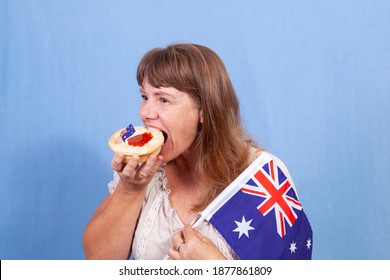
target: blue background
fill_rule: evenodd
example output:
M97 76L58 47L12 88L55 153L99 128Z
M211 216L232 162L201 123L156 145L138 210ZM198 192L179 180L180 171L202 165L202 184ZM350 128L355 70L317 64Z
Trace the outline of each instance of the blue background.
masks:
M98 204L107 195L107 184L113 175L110 166L112 154L106 142L112 133L130 122L139 123L138 108L140 101L135 73L140 57L150 49L178 41L204 44L216 51L225 62L239 96L243 119L247 128L260 144L283 160L292 175L305 210L314 230L313 259L390 259L390 111L390 1L365 0L251 0L136 1L56 0L44 1L0 0L0 259L83 259L82 232Z

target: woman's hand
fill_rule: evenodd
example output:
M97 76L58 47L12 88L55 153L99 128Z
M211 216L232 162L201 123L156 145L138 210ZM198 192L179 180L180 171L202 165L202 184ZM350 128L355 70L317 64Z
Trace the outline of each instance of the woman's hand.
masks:
M142 164L139 163L139 157L134 155L126 165L124 162L124 155L121 153L115 153L115 154L111 163L112 168L117 172L121 180L120 180L119 184L124 190L131 193L140 191L144 190L151 180L153 176L164 160L161 156L150 155L146 162Z
M182 231L178 232L173 236L172 243L172 247L169 249L168 254L171 259L178 260L202 260L200 259L209 260L219 260L226 259L223 255L213 243L208 239L201 234L195 229L193 229L190 225L186 225Z

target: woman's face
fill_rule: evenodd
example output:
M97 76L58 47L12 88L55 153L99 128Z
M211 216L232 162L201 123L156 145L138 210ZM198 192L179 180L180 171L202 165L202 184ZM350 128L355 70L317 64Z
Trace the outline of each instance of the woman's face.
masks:
M201 111L195 101L186 93L178 90L172 87L164 87L156 88L152 86L145 80L140 90L143 101L140 107L140 116L145 126L157 128L164 132L166 137L166 141L161 150L160 155L164 156L164 161L168 162L183 154L187 154L195 138L199 122L201 122Z

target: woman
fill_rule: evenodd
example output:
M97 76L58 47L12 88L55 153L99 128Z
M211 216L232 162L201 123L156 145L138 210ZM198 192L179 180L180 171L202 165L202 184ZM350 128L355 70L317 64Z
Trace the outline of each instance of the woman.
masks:
M140 86L140 93L143 101L140 107L140 116L145 126L157 128L164 132L166 139L159 156L150 156L144 165L138 165L139 158L135 156L126 164L122 163L124 156L119 153L114 154L111 167L115 170L114 179L109 185L110 193L98 208L86 229L83 240L86 257L92 259L128 259L132 252L135 259L162 259L167 255L172 259L237 259L237 255L210 223L202 222L195 230L191 227L200 212L254 160L263 150L245 133L240 118L238 100L223 62L213 51L204 46L192 44L175 44L163 49L153 49L143 57L137 70L137 79Z

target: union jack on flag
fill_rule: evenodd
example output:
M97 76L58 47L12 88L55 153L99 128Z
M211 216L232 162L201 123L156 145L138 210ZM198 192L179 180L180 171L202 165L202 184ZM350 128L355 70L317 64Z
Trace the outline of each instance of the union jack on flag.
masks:
M202 217L213 225L225 239L240 259L311 259L313 240L313 233L309 222L298 199L297 192L286 168L281 162L275 163L276 157L264 152L221 193L202 213Z
M275 215L278 234L283 238L286 234L286 229L285 220L291 228L297 219L297 215L294 210L294 209L302 210L302 205L298 200L295 190L281 169L276 165L275 165L273 160L271 160L254 174L252 178L241 189L244 193L265 198L257 208L264 216L268 214L273 210Z

